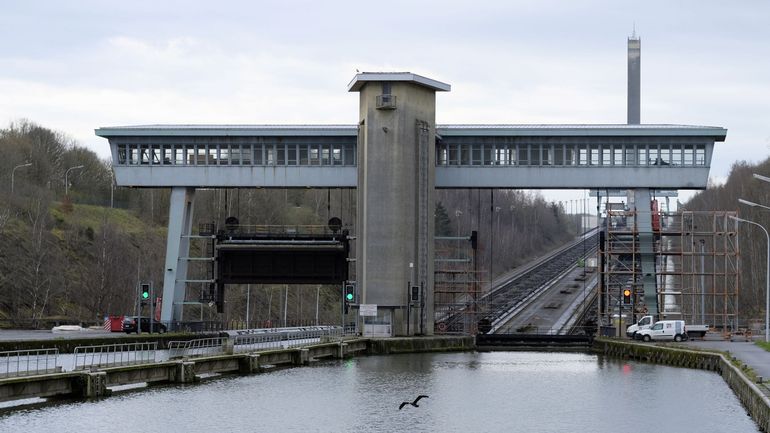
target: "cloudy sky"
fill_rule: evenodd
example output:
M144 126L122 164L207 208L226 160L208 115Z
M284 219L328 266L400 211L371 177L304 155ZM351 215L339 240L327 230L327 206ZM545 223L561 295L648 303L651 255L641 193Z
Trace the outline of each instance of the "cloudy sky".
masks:
M626 39L634 27L642 39L642 123L675 123L727 127L728 140L716 147L711 176L724 179L735 160L760 161L770 154L770 2L761 0L727 1L614 0L598 1L450 1L210 1L4 0L0 12L0 125L24 118L65 133L107 158L107 141L93 135L95 127L155 123L356 123L358 96L345 90L355 71L410 71L451 84L452 91L438 96L437 123L626 123Z

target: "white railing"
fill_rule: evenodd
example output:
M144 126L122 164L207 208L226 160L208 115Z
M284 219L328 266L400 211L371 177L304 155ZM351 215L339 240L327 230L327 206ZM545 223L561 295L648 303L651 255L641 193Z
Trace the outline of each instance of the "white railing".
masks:
M170 341L168 347L170 359L184 357L190 357L215 355L224 353L227 345L228 337L213 337L183 341Z
M145 343L133 343L115 344L92 346L80 346L75 348L74 355L75 361L74 366L74 370L90 369L90 368L153 363L156 361L157 342L147 342Z
M319 327L313 330L311 326L310 329L288 330L283 330L253 334L239 335L234 337L234 352L242 353L302 346L315 344L322 342L338 340L343 337L343 329L340 327Z
M50 348L48 349L22 350L0 352L0 378L27 376L61 372L61 367L57 366L59 352L57 348Z

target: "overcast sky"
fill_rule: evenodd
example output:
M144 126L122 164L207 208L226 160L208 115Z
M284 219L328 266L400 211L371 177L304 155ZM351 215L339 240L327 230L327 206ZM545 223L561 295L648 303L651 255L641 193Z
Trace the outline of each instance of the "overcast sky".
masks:
M727 141L716 145L711 176L724 179L735 160L759 161L768 157L770 146L770 1L621 1L397 1L161 1L66 1L4 0L0 12L0 124L24 118L65 133L106 159L109 146L92 132L99 126L162 123L331 123L354 124L357 119L358 94L345 91L356 71L410 71L451 84L453 91L438 95L437 123L626 123L626 41L634 26L642 41L642 123L673 123L727 127Z

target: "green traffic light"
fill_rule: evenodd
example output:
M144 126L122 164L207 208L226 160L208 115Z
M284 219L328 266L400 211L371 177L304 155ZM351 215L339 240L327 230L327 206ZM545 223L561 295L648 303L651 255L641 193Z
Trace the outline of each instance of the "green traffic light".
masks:
M346 298L348 301L352 301L354 297L352 293L348 293L346 294Z
M144 291L143 293L142 291L142 297L143 299L147 299L149 296L149 292Z

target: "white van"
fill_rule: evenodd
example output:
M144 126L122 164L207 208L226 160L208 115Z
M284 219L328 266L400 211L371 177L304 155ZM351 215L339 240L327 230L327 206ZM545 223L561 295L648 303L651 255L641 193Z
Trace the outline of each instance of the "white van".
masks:
M671 340L679 342L688 339L684 320L664 320L657 322L650 328L637 331L636 338L648 342L652 340L658 340L660 341Z

